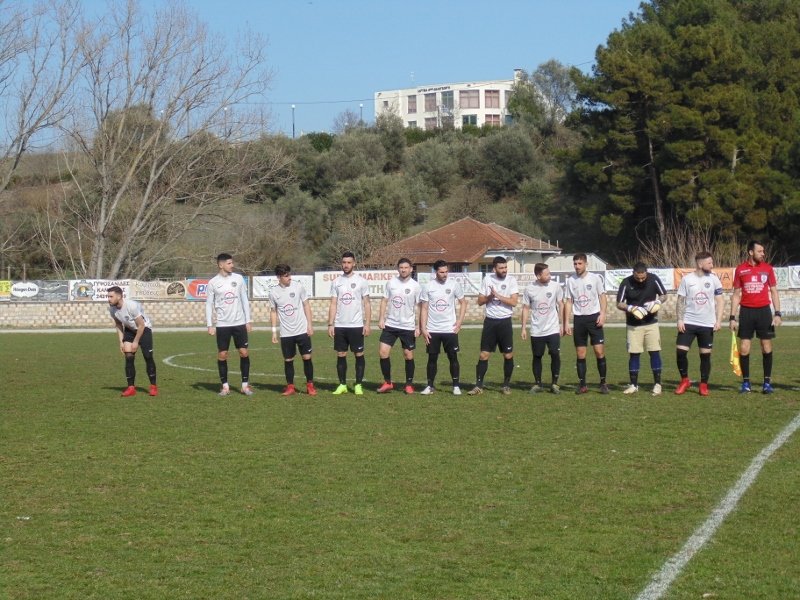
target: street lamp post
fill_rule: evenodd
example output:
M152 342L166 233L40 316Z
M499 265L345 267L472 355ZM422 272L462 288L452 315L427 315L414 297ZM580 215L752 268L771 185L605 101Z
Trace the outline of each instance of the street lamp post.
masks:
M292 114L292 139L295 139L295 104L291 104Z
M363 127L363 103L360 103L360 119L359 123L360 127Z

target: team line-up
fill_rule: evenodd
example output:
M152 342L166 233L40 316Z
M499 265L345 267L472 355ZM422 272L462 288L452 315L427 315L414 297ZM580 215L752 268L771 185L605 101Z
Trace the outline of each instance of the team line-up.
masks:
M521 292L503 257L496 257L479 290L477 302L485 310L474 386L466 394L482 395L490 356L497 349L504 358L501 393L510 395L513 370L513 309L522 303L522 340L530 338L533 355L532 369L535 382L529 391L558 393L561 364L560 347L562 336L572 336L576 350L577 394L587 394L587 347L592 346L600 379L599 393L608 394L604 330L608 304L601 276L588 271L586 254L573 255L574 272L563 286L551 279L547 264L539 263L533 268L536 279ZM390 350L399 339L404 356L405 383L400 387L408 394L414 394L416 340L424 340L428 360L423 395L434 394L440 352L448 357L453 395L461 395L459 334L468 304L461 283L450 277L448 264L442 259L433 264L435 275L425 287L412 278L413 264L403 257L397 262L397 275L387 282L378 315L380 369L384 380L376 392L385 394L396 388L391 375ZM781 321L780 300L774 268L765 261L764 245L753 240L747 244L747 259L735 269L729 328L738 334L742 380L740 393L751 393L749 350L754 335L760 339L763 368L762 393L772 394L772 340ZM699 349L700 372L699 395L708 396L714 333L721 329L724 309L723 286L713 269L713 257L708 251L696 254L696 269L682 278L677 293L676 363L681 378L674 394L683 394L690 389L688 353L695 338ZM333 281L326 329L337 356L336 370L339 383L332 393L364 395L365 337L370 334L372 317L368 282L356 272L354 253L344 252L341 261L342 274ZM234 269L233 256L223 253L217 257L218 274L208 281L206 307L208 334L216 338L220 396L229 396L228 357L231 340L239 354L242 394L254 394L249 382L250 360L248 347L252 321L245 281ZM615 307L625 312L630 383L622 393L635 395L638 391L641 353L647 352L653 377L652 395L663 394L660 332L657 316L667 292L661 280L642 263L635 264L631 275L620 282ZM313 324L308 294L303 284L292 279L290 266L281 263L274 269L279 282L269 293L272 342L281 346L286 384L282 396L296 395L294 359L300 353L308 395L316 396L312 355ZM149 396L158 396L151 321L140 302L125 298L120 286L108 288L109 312L117 328L127 381L122 397L135 396L135 354L141 348L150 384ZM351 351L355 360L355 379L351 389L347 384L348 355ZM549 353L551 378L548 388L542 382L544 352Z

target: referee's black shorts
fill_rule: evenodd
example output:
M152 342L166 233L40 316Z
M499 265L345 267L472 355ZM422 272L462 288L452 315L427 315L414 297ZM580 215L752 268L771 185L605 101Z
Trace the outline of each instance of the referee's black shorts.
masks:
M741 306L740 310L738 332L737 334L740 339L752 339L754 333L760 339L773 339L775 336L775 330L772 324L773 315L770 306L768 305L763 307L755 308Z

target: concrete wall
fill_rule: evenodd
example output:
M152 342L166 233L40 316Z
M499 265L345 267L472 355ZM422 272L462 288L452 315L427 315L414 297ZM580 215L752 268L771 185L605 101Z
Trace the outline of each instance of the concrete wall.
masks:
M57 303L35 302L1 302L0 307L0 329L59 328L98 328L113 327L105 302L67 302ZM145 310L154 322L154 327L205 326L205 303L185 301L150 301L145 303ZM255 326L269 325L269 306L266 300L251 301ZM315 323L322 325L326 324L329 299L320 298L310 300ZM477 305L475 296L468 298L467 322L478 323L483 319L483 309ZM661 310L661 321L675 321L676 294L670 294ZM800 306L800 290L781 291L781 298L786 308ZM615 294L608 294L609 308L609 322L624 323L624 314L615 308ZM380 299L372 299L373 323L377 322ZM730 297L726 294L725 322L728 318ZM797 316L790 310L784 310L785 317ZM518 322L520 309L518 307L515 318Z

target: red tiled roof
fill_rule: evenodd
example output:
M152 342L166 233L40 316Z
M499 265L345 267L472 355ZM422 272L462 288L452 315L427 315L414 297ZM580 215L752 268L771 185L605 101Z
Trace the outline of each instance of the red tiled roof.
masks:
M493 223L485 224L470 217L466 217L434 230L417 234L380 249L371 258L373 263L386 262L378 257L391 257L390 262L401 256L407 257L415 264L431 264L440 259L444 259L450 263L475 263L489 251L495 252L528 250L539 251L549 254L558 254L561 249L544 241L531 237Z

